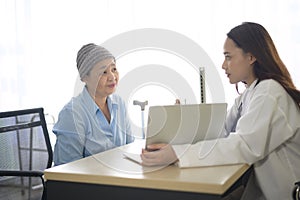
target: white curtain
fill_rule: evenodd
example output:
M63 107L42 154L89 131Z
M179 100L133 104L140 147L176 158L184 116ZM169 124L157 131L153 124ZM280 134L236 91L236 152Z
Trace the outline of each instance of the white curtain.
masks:
M0 111L2 111L21 108L22 104L22 97L24 97L28 91L27 82L28 78L32 78L27 72L27 70L30 66L30 57L31 59L30 50L31 37L30 22L30 1L22 0L15 1L5 0L0 0L0 23L1 27L0 48Z
M268 29L276 44L280 54L289 69L298 88L300 88L300 73L299 69L300 61L300 26L299 22L300 16L300 2L296 0L233 0L229 1L217 0L206 1L192 0L154 0L150 1L144 0L39 0L0 0L0 24L1 28L0 39L0 111L22 108L42 106L48 112L56 117L60 109L73 95L77 77L76 64L76 53L82 45L91 42L101 44L112 37L124 32L141 28L159 28L171 30L182 34L198 43L208 54L214 62L223 82L227 102L231 103L236 95L234 86L230 85L221 68L221 64L223 60L223 43L227 32L234 26L244 21L255 21L262 24ZM119 66L123 72L122 76L127 72ZM125 63L129 66L133 63Z

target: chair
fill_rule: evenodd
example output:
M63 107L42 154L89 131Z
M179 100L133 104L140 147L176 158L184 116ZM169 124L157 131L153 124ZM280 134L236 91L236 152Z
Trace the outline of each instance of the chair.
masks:
M43 108L33 108L35 109L15 110L17 111L0 112L0 182L10 183L4 186L8 187L21 188L22 196L28 191L28 199L31 199L32 189L42 186L42 199L46 199L46 189L43 177L43 172L46 168L50 168L52 166L53 156L52 150ZM34 177L40 177L38 178L32 178Z
M295 185L293 193L293 199L296 200L300 200L300 181L298 182L296 182Z

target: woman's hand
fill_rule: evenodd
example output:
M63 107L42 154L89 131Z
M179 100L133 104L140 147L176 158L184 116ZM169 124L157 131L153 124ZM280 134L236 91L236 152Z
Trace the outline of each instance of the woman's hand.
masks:
M143 149L142 152L141 157L142 161L142 165L146 166L150 166L167 165L171 164L177 161L178 160L176 155L171 145L169 144L152 144L147 146L147 149Z

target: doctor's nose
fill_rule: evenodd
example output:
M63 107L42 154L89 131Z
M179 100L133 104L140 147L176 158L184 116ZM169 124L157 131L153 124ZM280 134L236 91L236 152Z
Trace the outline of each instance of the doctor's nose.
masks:
M222 69L225 70L227 69L227 66L225 61L223 61L222 65Z

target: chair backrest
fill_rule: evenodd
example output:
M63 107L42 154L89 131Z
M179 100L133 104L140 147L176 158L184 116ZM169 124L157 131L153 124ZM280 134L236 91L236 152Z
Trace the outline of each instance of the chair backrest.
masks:
M43 170L52 166L53 156L52 150L46 123L43 108L36 108L32 109L20 110L4 112L0 112L0 169L11 170L26 170L24 171L38 170L43 171Z
M294 200L300 200L300 181L299 181L295 183L295 188L294 186L293 194L292 195Z

